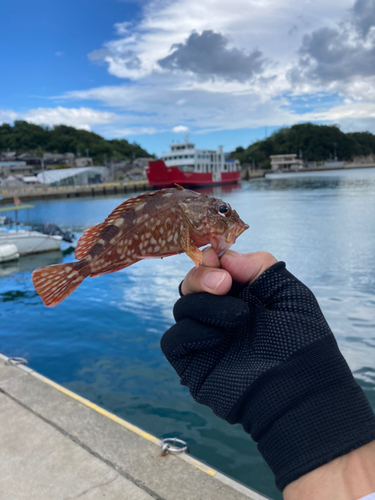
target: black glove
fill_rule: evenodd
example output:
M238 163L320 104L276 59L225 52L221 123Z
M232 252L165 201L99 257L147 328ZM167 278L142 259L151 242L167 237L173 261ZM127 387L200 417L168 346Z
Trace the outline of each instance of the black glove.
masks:
M233 424L239 422L258 444L258 448L276 477L276 484L281 491L287 484L308 472L375 439L375 416L362 390L355 381L312 292L285 269L285 263L279 262L267 270L251 286L235 283L227 296L218 296L202 293L185 296L178 300L174 308L176 323L161 338L161 349L197 402L209 406L215 414Z

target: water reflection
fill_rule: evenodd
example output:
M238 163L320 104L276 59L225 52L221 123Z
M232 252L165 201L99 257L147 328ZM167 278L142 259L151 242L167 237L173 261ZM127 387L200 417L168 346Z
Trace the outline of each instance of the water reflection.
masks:
M178 297L177 286L194 263L185 255L143 261L119 272L94 279L86 279L68 299L54 309L45 308L33 289L30 276L33 269L42 265L73 261L74 255L59 252L21 258L18 263L0 264L1 321L0 350L9 355L26 357L33 368L160 437L172 434L188 441L193 454L275 499L281 498L273 484L272 475L258 453L254 444L239 426L232 427L213 416L210 410L194 403L185 387L181 387L177 376L160 352L159 341L162 334L173 323L172 308ZM238 186L219 187L203 192L228 201L250 227L236 242L234 249L242 252L266 250L287 263L289 269L313 290L346 358L375 409L375 372L374 367L375 345L375 274L373 268L375 249L375 169L370 170L288 175L277 178L253 179ZM76 199L37 202L33 215L38 222L53 221L65 230L81 232L87 227L103 220L125 197L119 195L110 198Z

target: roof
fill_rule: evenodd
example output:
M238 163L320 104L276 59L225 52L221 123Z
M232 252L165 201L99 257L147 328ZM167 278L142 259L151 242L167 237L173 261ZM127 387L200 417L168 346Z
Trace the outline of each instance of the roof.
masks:
M23 179L24 182L37 182L38 180L36 176L24 176Z
M68 178L73 177L82 173L89 172L96 174L99 173L103 174L103 167L81 167L79 168L71 168L52 170L47 170L38 173L37 178L40 183L47 184L51 184Z

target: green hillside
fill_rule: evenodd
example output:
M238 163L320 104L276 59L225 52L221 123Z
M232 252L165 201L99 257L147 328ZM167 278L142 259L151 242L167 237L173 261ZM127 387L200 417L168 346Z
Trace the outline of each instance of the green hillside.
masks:
M301 149L302 159L310 161L323 161L334 157L334 151L339 161L340 160L350 161L354 156L365 156L375 153L375 135L368 132L343 133L337 126L316 125L308 123L291 126L290 128L283 128L277 131L265 140L258 141L252 144L246 149L239 147L231 155L236 158L242 163L251 163L253 158L259 168L270 168L269 156L277 154L291 154L295 153L299 156Z
M43 152L58 153L65 153L70 152L75 154L85 156L87 149L96 164L103 164L105 159L128 160L140 157L150 157L151 155L136 143L130 144L126 139L116 140L106 140L97 134L83 130L79 130L69 126L59 125L52 128L43 127L22 121L15 121L13 126L6 124L0 125L0 153L8 150L15 151L19 154L26 152L32 152L40 156Z

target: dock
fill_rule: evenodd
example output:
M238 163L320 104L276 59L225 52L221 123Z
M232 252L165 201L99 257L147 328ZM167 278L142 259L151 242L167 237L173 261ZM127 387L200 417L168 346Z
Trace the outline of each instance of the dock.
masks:
M17 361L0 354L0 484L1 500L65 500L79 498L85 500L188 500L268 500L265 496L237 482L186 453L161 455L161 441L156 437L85 399L24 365L13 365Z
M27 187L0 189L0 204L13 202L13 197L20 197L22 201L43 200L63 198L70 198L90 196L91 197L141 191L146 191L152 189L146 180L126 183L115 182L99 184L63 186L54 186L40 185Z

